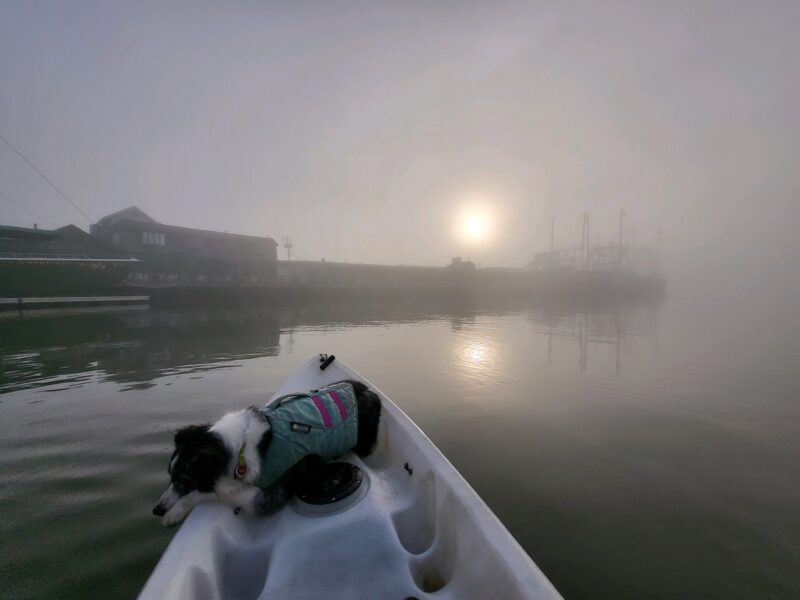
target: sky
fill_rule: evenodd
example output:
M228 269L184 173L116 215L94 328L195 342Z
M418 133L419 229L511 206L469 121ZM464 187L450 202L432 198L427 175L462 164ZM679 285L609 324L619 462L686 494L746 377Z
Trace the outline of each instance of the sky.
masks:
M293 239L295 258L402 264L446 264L453 255L469 256L484 266L522 266L549 244L552 219L557 246L578 244L583 213L590 214L593 243L617 239L620 208L625 209L624 235L640 244L654 244L660 226L665 266L688 282L748 274L753 292L762 278L797 281L800 157L800 2L290 2L4 2L0 5L0 131L94 220L133 204L163 223ZM0 142L0 224L47 226L90 223ZM481 220L484 236L467 236L460 229L466 214Z

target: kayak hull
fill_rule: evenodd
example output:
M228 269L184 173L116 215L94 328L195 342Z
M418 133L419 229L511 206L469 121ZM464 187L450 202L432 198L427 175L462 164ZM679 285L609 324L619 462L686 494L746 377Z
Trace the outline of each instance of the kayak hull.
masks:
M216 503L204 503L195 508L172 540L141 593L140 599L171 598L397 598L519 598L542 599L561 598L557 591L470 486L424 434L387 396L337 359L322 372L315 357L291 376L274 397L314 389L344 379L362 380L381 396L382 412L376 452L362 460L351 452L340 458L363 469L366 479L352 497L330 506L331 514L316 513L297 499L274 516L257 518L234 514L233 508Z

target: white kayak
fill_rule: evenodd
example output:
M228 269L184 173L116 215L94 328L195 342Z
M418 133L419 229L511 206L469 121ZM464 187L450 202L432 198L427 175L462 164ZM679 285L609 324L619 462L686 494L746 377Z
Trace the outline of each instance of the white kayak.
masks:
M562 597L489 508L420 429L385 394L337 359L321 370L321 358L314 358L293 374L272 399L295 392L306 392L343 379L360 379L378 393L383 403L378 442L375 453L363 460L350 452L339 460L357 465L364 475L359 488L343 499L320 507L295 499L277 514L267 517L247 517L235 514L231 507L215 503L202 503L192 511L167 548L139 596L143 599L336 599L492 599L501 598L550 599Z

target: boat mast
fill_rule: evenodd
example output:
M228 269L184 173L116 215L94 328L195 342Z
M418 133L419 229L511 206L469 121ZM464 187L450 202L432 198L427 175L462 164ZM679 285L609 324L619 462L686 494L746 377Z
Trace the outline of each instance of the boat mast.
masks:
M625 211L622 207L620 210L619 225L619 232L618 255L618 266L621 270L623 259L622 245L623 239L623 220L625 215L626 215Z

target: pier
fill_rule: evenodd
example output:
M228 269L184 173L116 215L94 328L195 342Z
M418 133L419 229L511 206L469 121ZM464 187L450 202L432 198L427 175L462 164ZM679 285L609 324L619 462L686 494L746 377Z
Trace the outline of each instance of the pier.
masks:
M85 296L63 297L40 297L0 298L0 310L22 310L44 308L91 306L132 305L141 305L149 303L149 296L138 295L136 296Z

